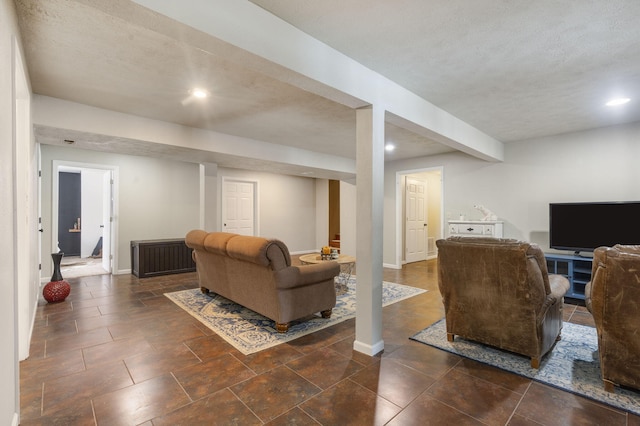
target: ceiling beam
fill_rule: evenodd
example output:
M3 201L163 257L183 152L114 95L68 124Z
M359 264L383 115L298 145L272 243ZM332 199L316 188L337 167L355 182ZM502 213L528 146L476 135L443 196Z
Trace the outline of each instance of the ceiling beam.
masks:
M305 89L337 101L341 99L349 106L358 107L367 104L381 105L384 109L410 123L422 133L443 144L488 161L504 161L504 144L493 138L381 75L325 44L317 40L249 1L225 0L185 0L178 2L171 0L132 0L136 3L262 58L298 76L303 76L314 84L294 78L286 78ZM361 105L350 105L354 99L362 101ZM333 90L335 94L327 93Z
M103 109L47 96L35 95L33 105L33 122L37 130L39 142L65 146L65 139L73 139L75 147L106 152L116 152L134 155L153 155L204 163L218 163L223 166L278 172L280 164L291 174L298 173L310 177L318 177L334 179L351 179L355 176L356 168L355 160L347 158L235 136L209 130L195 128Z

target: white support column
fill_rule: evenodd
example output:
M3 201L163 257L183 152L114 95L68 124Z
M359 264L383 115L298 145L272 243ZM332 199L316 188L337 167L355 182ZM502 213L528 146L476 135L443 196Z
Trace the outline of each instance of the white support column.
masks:
M377 105L356 110L357 129L356 186L356 242L357 275L356 294L356 335L354 345L354 350L370 355L375 355L385 349L382 337L382 284L383 238L384 156L384 135L385 131L384 118L385 110Z

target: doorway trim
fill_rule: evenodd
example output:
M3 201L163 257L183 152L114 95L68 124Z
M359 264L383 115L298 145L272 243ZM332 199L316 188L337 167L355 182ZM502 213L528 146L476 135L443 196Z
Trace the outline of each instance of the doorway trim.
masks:
M439 171L441 179L440 213L440 226L439 235L444 236L444 167L440 166L435 167L428 167L417 169L400 170L396 172L395 198L396 200L395 247L395 265L387 265L396 269L401 269L404 263L404 244L403 246L404 235L403 226L404 222L403 207L405 200L403 194L403 188L406 175L421 174L419 173Z
M119 167L110 165L69 161L59 160L52 160L52 179L51 206L52 210L51 223L51 249L53 253L58 249L57 245L58 233L58 215L59 193L59 172L61 168L88 169L111 171L111 176L114 183L103 190L111 192L110 196L113 200L112 220L110 224L110 239L111 237L110 251L107 255L111 256L112 261L110 274L118 274L118 228L119 206L118 202L119 196L118 192L119 184Z

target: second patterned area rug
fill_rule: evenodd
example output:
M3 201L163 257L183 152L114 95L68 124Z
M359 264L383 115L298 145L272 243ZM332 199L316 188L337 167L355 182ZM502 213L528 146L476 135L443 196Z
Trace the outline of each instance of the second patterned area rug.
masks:
M274 321L218 295L205 295L198 289L191 289L164 294L171 300L195 318L204 324L245 355L253 353L284 343L355 317L356 310L355 277L351 277L348 284L348 292L337 296L337 302L330 319L325 319L317 315L305 321L291 323L288 333L278 333L275 329ZM383 281L383 307L425 292L428 290Z
M640 393L627 389L616 387L615 393L605 392L601 377L597 351L598 347L596 328L564 322L562 332L562 337L548 355L543 356L539 370L531 368L529 358L466 340L456 336L454 342L447 342L445 320L443 319L410 338L419 342L527 377L540 382L640 415Z

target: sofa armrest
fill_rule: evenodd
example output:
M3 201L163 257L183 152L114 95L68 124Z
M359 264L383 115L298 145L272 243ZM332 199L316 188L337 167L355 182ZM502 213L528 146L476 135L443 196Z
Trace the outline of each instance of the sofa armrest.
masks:
M570 284L567 278L561 275L553 274L549 274L549 283L551 292L549 293L557 299L559 299L563 297L569 289Z
M562 300L562 299L568 290L570 285L568 279L562 275L548 274L549 282L551 291L546 297L541 310L539 314L540 318L544 318L549 307L553 305L558 301Z
M592 285L593 281L589 281L586 285L585 290L585 305L588 311L592 314L593 314L591 299Z
M340 265L336 262L329 261L320 263L300 266L292 266L276 272L277 282L278 289L295 288L313 284L332 279L340 274Z

